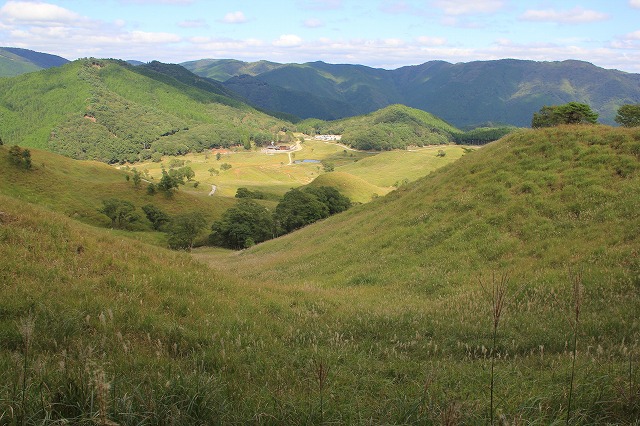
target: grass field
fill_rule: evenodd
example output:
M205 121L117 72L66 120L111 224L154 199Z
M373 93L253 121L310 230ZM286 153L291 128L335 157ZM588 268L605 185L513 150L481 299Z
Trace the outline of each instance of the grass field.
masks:
M202 212L208 222L218 219L226 209L234 205L235 200L222 197L215 199L202 192L190 190L186 186L182 187L169 198L161 193L150 195L145 191L148 184L157 180L142 181L136 188L130 178L131 173L94 161L79 161L55 154L35 149L31 149L33 168L29 171L11 166L7 158L8 147L0 145L0 193L26 202L40 205L46 208L91 225L107 227L111 224L109 218L98 211L103 205L103 201L114 198L131 202L136 208L142 220L133 225L133 229L140 232L133 233L122 231L124 235L146 241L166 245L164 234L150 231L150 225L141 209L143 205L152 204L172 215L195 211Z
M519 424L542 425L640 424L640 258L640 130L578 126L517 133L451 163L388 194L290 234L240 252L206 248L189 255L136 241L126 235L73 220L58 204L28 203L11 183L0 186L0 424L150 424ZM242 168L242 153L237 157L228 173Z
M133 165L140 171L146 171L157 180L161 175L162 166L168 169L172 158L183 160L196 174L194 179L200 182L197 192L208 193L214 183L217 187L217 195L225 197L233 197L239 187L245 187L251 190L259 190L275 196L281 196L292 188L308 184L325 172L322 163L308 163L290 164L290 161L310 159L331 163L337 171L355 176L355 181L363 181L372 186L364 192L363 184L359 190L349 192L355 197L353 201L364 202L369 201L374 193L383 195L394 189L394 183L415 180L459 158L464 152L462 147L453 145L434 148L423 148L412 151L366 152L351 150L337 144L311 140L307 140L300 145L300 150L291 153L291 160L288 153L265 154L259 150L248 151L241 148L234 150L215 150L204 153L175 157L166 157L159 163L148 162ZM229 170L223 171L219 168L224 162L232 166ZM438 150L443 150L446 155L442 157L437 156ZM220 159L215 159L218 152L222 153ZM212 168L218 171L217 175L210 172Z

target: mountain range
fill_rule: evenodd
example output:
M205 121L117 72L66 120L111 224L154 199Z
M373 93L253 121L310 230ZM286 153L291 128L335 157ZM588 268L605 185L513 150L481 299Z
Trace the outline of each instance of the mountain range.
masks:
M556 105L574 101L589 104L599 115L600 123L612 125L618 108L622 105L640 103L640 74L601 68L587 62L572 60L552 62L506 59L452 64L444 61L430 61L422 64L390 70L347 64L330 64L319 61L300 64L264 61L246 62L233 59L202 59L177 65L162 64L155 61L145 64L138 61L128 61L140 68L155 71L210 92L247 103L259 109L289 120L309 118L332 120L369 113L393 104L402 104L429 112L460 128L502 124L525 127L530 125L533 114L546 105ZM0 48L0 76L12 76L66 64L67 60L58 56L16 48Z
M453 64L442 61L432 61L391 70L372 68L361 65L340 65L315 62L300 64L280 64L264 61L249 63L233 60L203 60L182 63L184 67L199 75L219 80L253 104L264 108L282 111L304 118L314 117L328 120L354 115L365 114L392 104L399 103L427 111L459 127L478 126L489 122L529 127L533 113L543 106L561 104L573 101L589 104L600 116L600 122L613 125L617 108L623 104L640 102L640 75L601 68L587 62L572 60L557 62L540 62L524 60L505 59Z

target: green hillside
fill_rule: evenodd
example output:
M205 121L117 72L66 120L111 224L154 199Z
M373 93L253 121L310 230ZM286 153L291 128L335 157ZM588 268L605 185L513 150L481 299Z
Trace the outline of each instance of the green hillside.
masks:
M150 158L154 153L177 154L219 146L230 146L251 139L254 134L269 132L284 125L282 121L266 115L236 100L183 83L169 76L144 68L134 67L118 61L88 59L76 61L67 65L0 81L0 135L5 143L47 149L77 159L94 159L111 163Z
M640 171L638 156L640 133L637 129L628 130L597 126L552 128L538 131L520 131L470 154L369 205L358 208L294 235L257 247L235 261L240 261L269 252L269 259L276 262L280 251L286 254L288 266L297 270L302 264L322 283L339 285L348 276L363 272L380 273L379 282L389 282L428 286L431 279L438 281L444 276L462 281L474 267L480 272L508 268L537 275L535 268L564 269L568 264L598 258L597 265L613 267L637 243L640 214L634 209L640 205L638 179ZM362 242L373 255L361 259L352 245L339 242L348 235L349 240ZM287 276L287 266L282 264L273 279L296 280L295 276ZM368 223L384 225L390 232L371 235ZM422 284L411 281L426 271L435 272ZM384 252L384 260L395 267L387 269L379 263ZM319 261L330 251L333 261ZM336 247L342 247L345 252L336 257ZM407 272L396 276L399 267Z
M280 86L269 84L255 77L244 74L225 81L224 86L251 101L253 105L272 111L280 111L291 114L301 118L308 118L319 117L323 119L330 120L356 115L355 109L346 102L319 96L313 93L287 89Z
M8 147L0 145L0 193L30 203L36 204L50 210L95 226L109 227L111 222L108 217L98 211L103 205L103 201L115 198L133 203L141 220L132 225L136 237L148 241L166 244L162 235L151 231L151 226L141 209L144 205L152 204L171 215L197 211L202 213L209 222L218 219L224 211L235 203L233 199L224 198L214 199L206 196L206 192L195 192L191 189L192 183L182 186L170 198L161 193L150 195L146 190L149 183L157 184L160 179L152 176L144 176L138 187L133 184L131 171L118 170L103 163L94 161L79 161L55 154L34 149L30 149L33 166L31 170L23 170L12 165L8 159ZM138 172L143 173L142 167Z
M389 188L376 186L357 176L345 172L337 171L320 175L309 184L311 186L326 186L335 188L341 193L347 197L353 202L361 203L365 203L378 196L383 195L389 192Z
M486 424L494 422L528 424L622 424L636 425L640 414L640 325L637 314L640 309L640 130L581 126L518 132L474 152L398 190L286 236L238 253L206 248L191 256L132 240L129 233L99 228L77 221L65 206L110 190L137 202L139 196L120 172L99 163L72 161L34 150L32 171L0 163L0 422L8 424L60 423L81 424ZM494 334L491 295L505 278L506 302ZM580 296L575 370L573 365L574 282ZM336 146L317 144L313 153Z
M375 112L360 116L327 122L323 122L316 120L303 121L298 126L301 130L323 134L342 134L341 142L354 148L364 150L381 150L404 149L410 146L417 146L446 144L454 140L454 135L462 132L454 127L429 113L400 105L392 105Z
M571 365L572 282L580 281L582 294L577 363L578 390L573 403L577 424L627 421L638 416L639 404L620 397L618 383L635 383L630 392L637 392L638 371L633 363L629 374L630 350L637 356L640 334L636 312L640 311L640 266L637 255L640 232L640 131L601 127L566 127L535 131L521 131L479 150L389 195L289 235L232 256L201 252L198 257L248 280L288 287L312 289L320 294L339 294L347 302L324 305L325 316L339 311L341 318L330 332L340 336L347 351L384 347L378 338L396 342L396 351L385 360L404 360L402 368L377 365L399 383L416 388L428 382L428 401L459 401L461 423L482 423L488 406L488 349L491 345L491 284L508 277L508 303L498 345L501 359L497 364L499 409L506 418L551 424L565 417ZM358 376L353 387L364 386L364 377Z
M245 75L249 75L254 76L282 66L282 64L266 61L260 61L249 63L232 59L203 59L201 60L191 61L180 64L192 72L218 81L223 82L234 76Z

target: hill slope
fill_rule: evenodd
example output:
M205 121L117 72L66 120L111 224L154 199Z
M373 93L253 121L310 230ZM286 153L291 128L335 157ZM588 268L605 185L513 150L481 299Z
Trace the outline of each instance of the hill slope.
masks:
M322 284L345 285L349 276L372 273L380 284L417 286L417 290L434 285L445 277L461 284L467 281L469 272L499 270L507 268L536 275L547 268L555 274L568 263L592 260L601 267L623 267L618 263L626 255L631 256L640 234L639 194L640 162L640 131L602 127L563 127L539 131L520 131L491 144L377 201L291 235L255 248L232 261L239 262L254 260L256 267L267 271L278 270L282 272L272 279L287 281L296 277L286 275L289 268L313 274ZM364 258L342 239L356 242L370 254ZM371 234L372 225L389 231ZM276 268L277 260L285 258L286 262Z
M0 411L8 423L34 422L143 424L242 424L260 422L279 424L394 424L489 424L490 371L495 371L495 415L509 423L555 424L569 419L576 424L632 424L640 415L637 357L640 340L639 308L640 134L638 130L580 127L520 132L477 151L419 181L382 198L281 238L237 254L203 251L199 257L210 262L217 272L180 253L173 253L97 229L0 193ZM572 279L583 285L572 413L566 411L571 367ZM491 284L510 271L507 300L496 338L491 338Z
M46 149L78 159L95 159L111 163L148 158L155 152L163 154L175 154L202 150L211 147L237 144L249 139L256 133L270 132L273 126L282 126L283 122L260 112L239 101L215 92L212 84L207 85L211 90L204 90L148 68L133 67L123 62L87 59L73 62L64 66L0 81L0 118L2 137L6 144L16 144Z
M50 210L95 226L108 227L112 224L107 217L98 211L103 205L103 201L114 198L132 203L141 219L132 224L131 228L142 233L136 234L136 238L142 238L154 242L159 239L161 244L167 243L159 233L144 234L152 228L141 209L144 205L152 204L170 215L174 215L197 211L202 213L208 222L218 219L224 211L235 204L235 200L226 198L214 199L206 196L206 192L197 196L182 186L170 198L160 193L149 195L146 190L149 183L157 183L159 180L147 175L137 188L130 179L132 174L124 170L119 170L100 162L92 161L79 161L48 152L35 149L30 149L33 166L31 170L23 170L12 165L8 159L8 147L0 145L0 193L9 196L44 207Z
M198 74L219 78L223 81L253 68L252 76L268 84L333 100L351 106L356 114L365 114L395 103L399 103L430 112L459 127L474 126L489 122L529 127L533 114L545 105L561 104L573 101L586 103L599 113L601 122L612 125L617 108L624 103L640 103L640 75L603 69L582 61L542 62L515 60L498 60L452 64L442 61L431 61L420 65L404 67L393 70L383 70L357 65L338 65L316 62L301 64L272 64L268 67L254 67L255 63L237 63L223 74L217 73L221 64L215 61L206 61L183 64ZM315 118L328 119L318 108Z
M37 52L26 49L6 47L0 48L0 77L7 77L16 76L25 73L64 65L68 60L58 56L54 55Z
M345 102L317 96L312 93L286 89L280 86L270 84L255 77L244 74L225 81L224 86L249 100L256 106L273 111L281 111L302 118L310 118L319 117L330 120L350 116L357 115L354 108Z
M392 105L369 114L327 122L312 120L300 123L298 127L309 134L342 134L341 142L354 148L364 150L380 150L403 149L409 146L418 146L444 144L453 141L456 135L461 133L459 130L437 117L429 113L401 105Z

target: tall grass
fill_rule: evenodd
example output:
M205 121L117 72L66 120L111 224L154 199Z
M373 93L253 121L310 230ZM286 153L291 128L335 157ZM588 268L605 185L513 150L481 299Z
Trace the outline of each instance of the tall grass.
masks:
M0 423L19 424L27 412L26 423L211 424L310 424L486 424L489 420L523 424L591 424L638 424L637 348L639 343L637 257L640 196L634 150L640 139L634 131L570 128L518 134L466 156L455 164L381 198L280 239L237 253L204 251L193 256L150 246L110 231L83 224L49 208L28 203L17 196L0 196ZM584 280L575 359L567 327L566 302L573 290L566 277L566 264L588 264L589 280ZM494 277L484 283L489 294L507 270L528 279L519 293L490 296L489 314L486 294L470 276ZM27 353L19 324L31 314L36 324ZM575 374L569 414L567 400L571 369ZM616 169L631 164L622 177ZM486 384L493 383L493 404Z
M571 419L572 401L573 397L577 352L577 340L579 328L580 313L582 308L583 296L582 271L578 270L569 274L572 285L573 295L573 315L571 321L571 327L573 332L572 339L572 355L571 372L569 392L567 406L566 424L568 425Z

